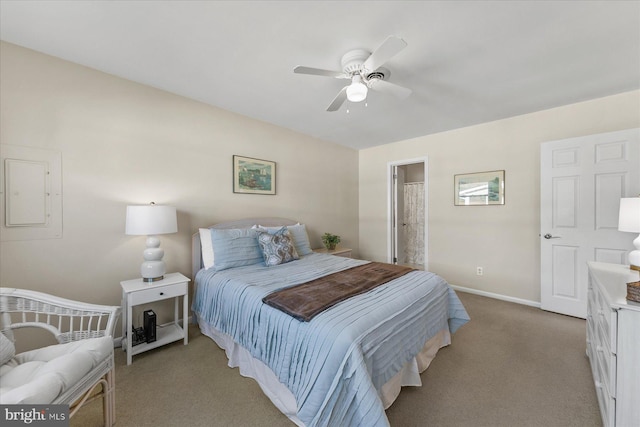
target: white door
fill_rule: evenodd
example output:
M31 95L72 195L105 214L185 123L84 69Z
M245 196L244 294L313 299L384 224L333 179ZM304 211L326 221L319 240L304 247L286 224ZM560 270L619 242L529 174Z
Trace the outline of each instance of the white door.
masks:
M632 242L636 235L617 231L620 198L637 196L640 192L640 129L628 130L548 142L541 144L541 305L542 309L582 318L586 317L588 272L586 264L589 260L623 264L627 262L627 254L633 247Z
M393 264L401 264L405 263L404 256L405 252L404 229L404 194L405 172L402 166L394 166L394 211L393 215L394 247Z

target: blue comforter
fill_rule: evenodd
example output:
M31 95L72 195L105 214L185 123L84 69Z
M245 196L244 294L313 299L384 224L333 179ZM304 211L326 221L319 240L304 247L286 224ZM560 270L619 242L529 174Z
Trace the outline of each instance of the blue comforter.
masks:
M452 333L470 319L455 293L441 277L429 272L415 271L363 294L342 302L318 315L309 322L302 322L261 302L264 296L278 289L302 283L367 262L322 254L310 254L296 261L273 267L266 267L260 264L220 271L202 270L197 274L193 310L197 317L230 336L270 368L295 397L298 405L298 417L308 426L389 426L378 390L402 368L405 363L415 357L429 339L447 326Z

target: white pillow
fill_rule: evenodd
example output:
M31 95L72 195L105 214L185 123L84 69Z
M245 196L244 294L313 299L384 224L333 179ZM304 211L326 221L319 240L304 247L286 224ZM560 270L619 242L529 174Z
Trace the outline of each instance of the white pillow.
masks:
M201 251L204 268L208 269L214 266L214 253L212 241L212 237L210 229L206 228L199 228L201 247Z
M15 348L14 343L1 332L0 333L0 366L3 365L13 358L15 354Z

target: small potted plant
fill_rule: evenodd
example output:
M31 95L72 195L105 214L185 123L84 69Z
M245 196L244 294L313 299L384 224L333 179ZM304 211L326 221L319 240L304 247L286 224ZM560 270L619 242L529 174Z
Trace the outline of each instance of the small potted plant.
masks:
M340 243L340 236L328 233L324 233L322 237L322 239L323 243L328 250L333 250L335 249L337 244Z

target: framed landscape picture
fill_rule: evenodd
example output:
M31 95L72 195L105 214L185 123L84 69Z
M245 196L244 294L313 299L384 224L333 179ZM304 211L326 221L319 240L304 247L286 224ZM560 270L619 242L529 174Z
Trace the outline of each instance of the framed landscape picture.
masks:
M454 175L454 205L459 206L488 205L505 205L505 170L503 170Z
M257 194L276 195L276 162L234 155L233 158L233 193Z

